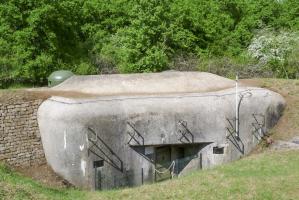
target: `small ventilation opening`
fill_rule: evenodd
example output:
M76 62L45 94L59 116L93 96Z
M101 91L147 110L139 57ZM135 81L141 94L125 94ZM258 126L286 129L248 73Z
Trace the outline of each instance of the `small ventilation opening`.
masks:
M96 168L103 167L104 165L104 160L97 160L99 161L95 161L93 162L94 168Z
M213 154L224 154L224 147L213 147Z

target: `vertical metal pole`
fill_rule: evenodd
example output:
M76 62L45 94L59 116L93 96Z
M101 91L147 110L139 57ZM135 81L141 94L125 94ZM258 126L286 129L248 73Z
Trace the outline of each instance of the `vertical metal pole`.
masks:
M179 165L178 167L179 163L179 159L176 159L175 162L175 174L179 175L179 167L178 169Z
M199 156L200 162L200 169L202 169L202 153L200 153L200 158Z
M101 181L102 183L101 170L99 170L98 177L98 181L99 179L98 184L98 189L101 190L102 190L102 185Z
M236 111L235 115L236 121L235 120L236 133L236 137L239 137L239 115L238 102L239 98L238 97L238 73L236 76L235 92L236 93L235 98L235 113Z
M144 183L144 179L143 168L141 168L141 176L142 186Z
M95 169L94 173L95 173L94 179L95 177L95 190L99 189L97 187L97 168L93 168Z

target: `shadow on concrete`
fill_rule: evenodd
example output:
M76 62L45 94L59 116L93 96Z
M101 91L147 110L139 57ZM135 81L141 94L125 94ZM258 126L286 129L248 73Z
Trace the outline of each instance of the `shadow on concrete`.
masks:
M180 135L181 133L181 137L179 139L180 142L185 143L194 143L194 136L190 130L189 130L187 126L187 122L182 120L181 120L177 123L182 127L179 130Z
M144 145L144 138L140 133L135 127L134 124L133 124L129 122L127 122L127 124L133 131L133 133L129 131L127 131L127 133L130 137L130 140L127 142L129 145L133 145L130 143L133 141L135 141L137 145Z
M238 135L238 134L234 125L232 125L234 124L232 123L236 121L235 117L234 119L225 119L228 121L229 125L229 127L226 127L227 130L229 134L226 138L231 142L240 153L244 154L244 144Z
M267 136L267 135L264 130L265 122L265 116L261 114L252 114L252 115L254 119L254 123L253 121L252 125L254 129L254 131L252 131L252 133L257 140L261 140L263 137Z
M95 155L103 160L108 164L116 169L121 172L123 172L123 162L120 158L99 136L92 128L88 127L89 133L91 134L88 134L88 141L92 144L88 149L88 154L91 153Z

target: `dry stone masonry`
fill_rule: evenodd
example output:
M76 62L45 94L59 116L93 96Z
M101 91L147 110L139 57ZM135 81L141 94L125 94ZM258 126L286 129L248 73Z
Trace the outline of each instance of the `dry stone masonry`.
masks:
M46 163L46 162L40 136L37 120L37 110L39 106L42 102L42 100L37 100L23 101L19 99L10 102L0 103L0 162L4 162L12 166L17 167L24 167L42 164Z

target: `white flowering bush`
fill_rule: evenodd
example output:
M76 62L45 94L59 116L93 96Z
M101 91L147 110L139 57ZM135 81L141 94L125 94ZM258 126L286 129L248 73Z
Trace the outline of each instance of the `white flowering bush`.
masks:
M251 43L248 47L248 51L250 56L257 59L262 64L266 64L273 60L282 62L285 61L286 56L293 51L295 44L298 44L299 40L299 33L297 32L288 32L284 31L276 32L266 29L261 31L253 38L253 39Z
M296 55L298 55L299 45L299 32L278 31L274 31L269 29L264 29L259 32L253 39L247 50L250 57L256 59L258 62L258 66L265 71L272 72L275 77L284 78L296 78L299 71L298 59Z

